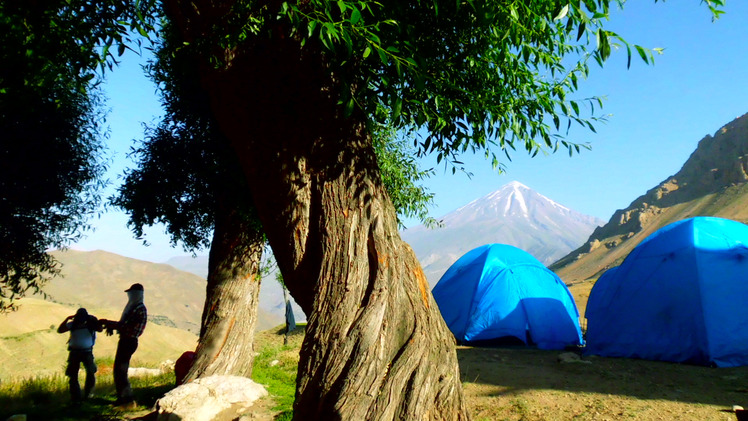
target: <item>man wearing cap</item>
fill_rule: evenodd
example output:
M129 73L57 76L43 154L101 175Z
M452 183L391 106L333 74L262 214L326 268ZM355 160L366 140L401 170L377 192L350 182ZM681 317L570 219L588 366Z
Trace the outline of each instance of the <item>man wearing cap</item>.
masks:
M107 330L107 334L111 335L115 329L120 334L114 362L113 373L117 396L116 405L128 404L134 401L128 377L128 370L131 358L138 346L138 338L144 331L147 320L147 311L143 302L144 296L144 287L139 283L135 283L129 289L125 290L128 296L128 302L123 311L119 321L102 320Z

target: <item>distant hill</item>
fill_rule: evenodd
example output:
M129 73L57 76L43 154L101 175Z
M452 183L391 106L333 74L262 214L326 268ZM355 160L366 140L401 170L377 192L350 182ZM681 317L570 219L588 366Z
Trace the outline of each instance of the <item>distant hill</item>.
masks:
M70 250L53 252L54 257L62 263L62 277L55 278L43 288L50 301L76 306L121 309L127 304L127 296L124 290L137 281L145 286L145 301L150 317L161 316L165 324L169 324L168 319L176 327L195 333L199 333L200 320L204 304L205 294L205 281L199 277L179 270L169 265L152 263L126 257L103 251L86 252Z
M619 265L632 249L654 231L672 222L695 216L717 216L748 223L748 113L734 120L718 130L713 136L708 135L700 141L697 148L676 174L669 177L636 199L625 209L616 211L607 224L595 230L583 245L555 263L551 267L571 288L581 312L584 311L589 291L597 277L608 268Z
M435 285L449 266L465 253L478 246L489 243L504 243L523 249L545 264L550 264L583 243L593 230L605 221L577 212L555 202L514 180L497 190L466 205L440 218L443 224L440 228L429 229L421 225L401 232L402 238L411 245L422 265L431 286Z
M12 377L27 377L57 373L63 376L67 357L67 341L69 334L57 334L57 328L68 315L74 314L78 307L59 304L35 298L22 298L19 302L19 311L0 315L0 382ZM139 342L139 347L133 357L132 366L145 366L156 367L159 363L168 359L175 361L184 351L196 349L197 336L189 332L175 328L149 323ZM114 358L118 336L114 335L109 337L100 332L97 337L94 353L96 358ZM97 317L110 319L119 317L119 311L111 308L88 307L89 312Z
M260 330L268 329L284 322L285 314L285 304L282 287L276 279L276 269L265 275L262 280L259 296L259 305L260 321L267 320L267 321ZM207 277L208 269L208 256L177 256L169 259L166 263L171 265L181 270L195 274L204 278ZM306 317L301 309L291 297L295 318L297 322L306 320ZM264 259L272 259L272 256L265 255Z
M206 287L205 279L191 273L185 272L167 264L159 264L129 258L103 251L86 252L70 250L53 252L54 256L62 263L62 277L56 278L43 287L49 301L76 306L117 309L119 313L128 300L124 290L137 281L145 286L145 300L151 321L165 325L172 326L198 334L205 299ZM262 311L258 314L258 330L268 329L283 321Z
M184 255L180 256L176 256L168 259L165 263L185 272L193 273L203 279L206 279L208 275L208 256L204 255L198 255L194 256L188 255Z

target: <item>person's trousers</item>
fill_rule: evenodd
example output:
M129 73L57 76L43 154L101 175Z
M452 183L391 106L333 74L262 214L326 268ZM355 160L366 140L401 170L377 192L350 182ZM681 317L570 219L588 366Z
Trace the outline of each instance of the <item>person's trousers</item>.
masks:
M73 402L78 402L88 397L95 385L95 375L97 368L94 362L94 359L91 348L86 350L70 350L68 359L68 363L65 374L69 377L69 388ZM80 364L83 364L86 372L86 377L83 395L81 392L78 375Z
M128 402L133 400L132 392L128 377L128 370L131 358L138 346L138 339L124 336L120 336L115 356L113 371L114 380L117 396L117 400L121 403Z

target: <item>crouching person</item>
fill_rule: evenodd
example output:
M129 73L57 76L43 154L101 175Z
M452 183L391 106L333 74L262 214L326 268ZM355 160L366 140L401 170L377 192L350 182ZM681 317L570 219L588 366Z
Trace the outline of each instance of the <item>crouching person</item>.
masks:
M68 343L69 354L66 374L69 378L69 386L73 405L79 405L83 399L88 398L95 385L95 375L97 368L94 361L93 348L96 338L96 331L101 332L103 328L97 318L89 314L85 308L79 308L75 314L67 317L58 328L58 333L70 332ZM81 391L78 376L79 368L82 363L86 372L86 378L83 393Z

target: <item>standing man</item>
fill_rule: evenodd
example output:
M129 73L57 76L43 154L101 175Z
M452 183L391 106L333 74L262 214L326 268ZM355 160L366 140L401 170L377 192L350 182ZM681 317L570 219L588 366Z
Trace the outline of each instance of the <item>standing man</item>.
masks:
M70 332L68 343L69 354L67 367L65 373L69 378L69 386L73 405L80 405L81 401L88 398L95 385L95 374L97 370L92 351L96 337L96 332L104 330L96 317L88 314L86 308L79 308L75 315L67 316L58 328L58 333ZM81 392L78 375L81 362L86 370L86 377L83 394Z
M131 358L138 346L138 338L144 331L147 320L147 312L144 302L144 287L139 283L135 283L129 289L125 290L128 296L128 302L123 311L119 321L102 320L110 336L114 330L118 330L119 338L113 369L113 373L117 396L114 406L132 404L134 400L128 377L128 370Z

